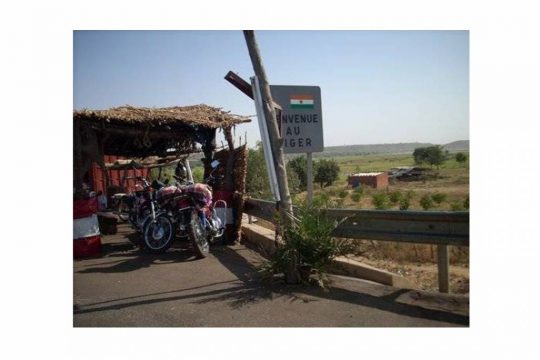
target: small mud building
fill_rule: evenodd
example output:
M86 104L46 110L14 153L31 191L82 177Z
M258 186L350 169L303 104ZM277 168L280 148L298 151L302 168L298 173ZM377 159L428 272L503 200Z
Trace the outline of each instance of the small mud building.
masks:
M360 173L349 175L348 180L348 185L354 188L359 186L364 185L370 186L377 189L384 188L388 188L388 174L385 172L370 172L366 173Z

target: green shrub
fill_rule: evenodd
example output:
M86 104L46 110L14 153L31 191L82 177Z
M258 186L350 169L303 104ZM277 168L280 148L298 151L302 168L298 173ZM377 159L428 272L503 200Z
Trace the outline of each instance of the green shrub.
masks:
M463 207L468 210L469 208L469 194L464 201L463 203Z
M398 190L390 193L389 198L390 202L394 205L398 203L403 198L403 194L399 191Z
M325 192L321 192L313 196L313 202L312 200L313 207L320 208L324 208L331 207L332 204L331 199L329 194Z
M463 205L458 202L453 202L451 205L451 210L454 211L462 211L463 209Z
M424 210L427 210L433 207L434 204L432 199L431 196L430 196L426 194L420 200L420 204Z
M403 197L399 202L399 209L402 210L408 210L410 206L410 201L408 197Z
M438 204L440 205L442 202L446 200L447 196L445 193L436 193L431 196L433 201Z
M375 207L375 208L380 210L388 208L388 204L389 200L387 194L383 192L379 192L372 195L372 203Z
M263 265L262 270L269 275L280 274L287 276L291 269L296 267L296 271L300 272L307 268L319 276L319 284L324 285L323 278L324 274L332 264L333 259L337 256L348 254L353 250L351 243L346 240L333 238L331 235L332 231L337 227L338 222L330 219L323 214L325 210L304 204L295 212L295 219L291 227L285 229L285 243L279 246L269 260Z
M412 200L416 195L416 193L414 191L410 190L405 193L405 198L409 199L407 200Z
M351 198L354 202L358 202L360 201L362 196L361 193L355 192L353 192L352 196L351 194Z
M361 186L356 186L358 187L354 188L353 192L356 193L361 194L361 196L364 192L363 187Z
M342 199L345 199L348 195L348 191L346 190L342 190L338 193L338 197Z

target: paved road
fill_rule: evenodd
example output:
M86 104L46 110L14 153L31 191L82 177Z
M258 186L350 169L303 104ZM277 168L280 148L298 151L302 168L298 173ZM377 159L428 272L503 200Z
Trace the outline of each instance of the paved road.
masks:
M397 289L360 280L342 277L332 277L333 282L329 291L306 285L294 286L261 282L255 269L263 260L256 252L241 245L214 247L211 257L201 260L195 260L187 244L180 244L163 255L142 254L122 236L105 237L106 248L102 257L74 261L74 327L164 327L168 326L189 327L301 327L305 326L324 327L416 327L469 326L468 298L461 296L449 296Z

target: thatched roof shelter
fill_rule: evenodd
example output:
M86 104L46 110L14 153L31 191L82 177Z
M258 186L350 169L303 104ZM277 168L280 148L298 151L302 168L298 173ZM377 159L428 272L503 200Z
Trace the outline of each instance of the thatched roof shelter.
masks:
M206 159L210 159L212 153L215 149L215 140L216 130L220 128L229 136L233 126L250 121L247 117L232 114L219 108L202 104L192 106L156 108L125 106L102 110L77 110L73 111L74 129L74 150L76 174L79 177L86 172L90 162L95 161L104 169L103 158L105 154L134 158L144 158L150 156L166 157L172 155L176 156L198 152L197 143L204 154Z
M103 147L104 153L130 157L166 156L169 149L175 149L180 153L190 153L195 150L195 141L204 147L209 140L214 138L216 128L229 128L234 125L250 121L249 118L231 114L223 109L204 105L200 105L181 107L152 108L126 106L118 107L105 110L75 110L73 116L75 123L98 132L104 140Z
M78 120L99 122L104 121L113 125L148 125L152 127L171 126L200 126L214 129L227 127L241 123L250 121L249 118L231 114L222 110L223 109L202 104L193 106L177 107L153 108L126 106L118 107L105 110L88 110L86 109L74 111L74 119Z

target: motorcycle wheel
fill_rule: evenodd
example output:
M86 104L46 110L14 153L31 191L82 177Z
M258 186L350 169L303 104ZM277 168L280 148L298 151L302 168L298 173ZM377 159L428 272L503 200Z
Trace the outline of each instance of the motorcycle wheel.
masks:
M121 201L118 207L117 212L118 217L121 221L126 222L129 220L129 215L130 217L129 211L129 207L122 201Z
M204 258L208 256L209 252L209 243L207 239L206 232L200 219L197 211L193 211L191 215L191 219L189 229L189 237L194 251L195 251L197 258Z
M143 239L145 251L156 254L163 253L171 246L174 239L176 230L174 224L169 216L163 214L156 217L154 222L151 217L146 220L143 226Z

